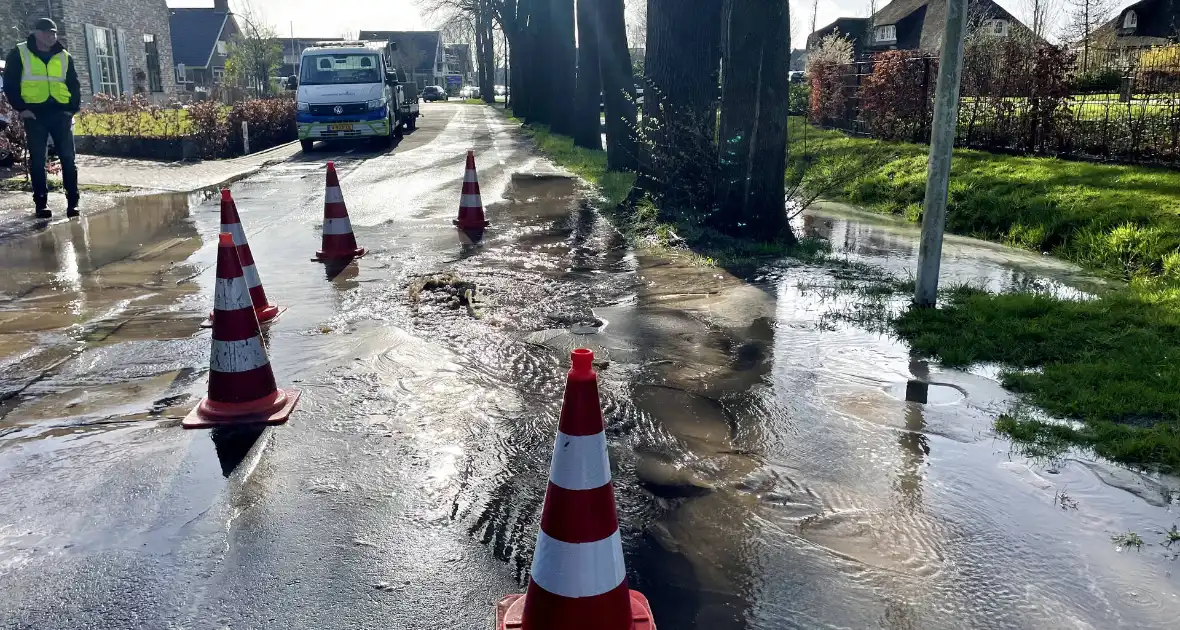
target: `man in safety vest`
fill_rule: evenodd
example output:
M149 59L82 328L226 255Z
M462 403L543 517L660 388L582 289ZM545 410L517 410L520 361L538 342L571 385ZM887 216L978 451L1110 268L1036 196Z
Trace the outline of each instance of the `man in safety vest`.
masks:
M46 166L48 138L52 138L62 165L63 186L67 195L67 216L78 216L78 189L72 121L80 106L80 87L74 60L57 39L57 25L52 19L44 18L36 22L33 33L8 55L4 72L3 91L13 109L18 111L27 133L30 171L37 218L49 218Z

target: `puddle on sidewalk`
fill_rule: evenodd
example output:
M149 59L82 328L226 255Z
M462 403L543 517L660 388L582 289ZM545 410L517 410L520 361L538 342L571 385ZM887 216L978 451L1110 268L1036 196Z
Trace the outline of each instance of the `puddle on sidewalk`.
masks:
M6 271L0 280L0 425L25 425L55 421L75 424L149 411L168 395L186 356L198 351L191 342L201 316L184 311L183 304L197 289L191 278L197 271L186 262L202 243L189 216L189 195L168 194L125 198L114 209L55 224L42 232L11 240L0 247L0 259Z

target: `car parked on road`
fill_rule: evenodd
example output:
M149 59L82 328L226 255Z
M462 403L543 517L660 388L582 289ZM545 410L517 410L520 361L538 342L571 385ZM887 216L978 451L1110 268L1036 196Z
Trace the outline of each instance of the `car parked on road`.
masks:
M428 86L423 90L422 99L427 102L442 101L448 100L448 95L444 88L436 85L434 86Z

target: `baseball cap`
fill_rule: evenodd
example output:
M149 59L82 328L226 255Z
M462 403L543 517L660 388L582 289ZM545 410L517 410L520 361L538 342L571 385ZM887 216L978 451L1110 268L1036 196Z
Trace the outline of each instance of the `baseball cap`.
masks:
M34 30L41 31L50 31L57 32L57 25L52 19L46 18L42 18L37 20L34 26Z

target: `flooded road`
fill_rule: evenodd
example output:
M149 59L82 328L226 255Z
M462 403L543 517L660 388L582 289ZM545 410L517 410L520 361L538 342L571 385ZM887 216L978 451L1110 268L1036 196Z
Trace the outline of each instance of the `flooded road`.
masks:
M963 373L912 359L902 343L829 314L858 299L835 290L850 279L837 269L783 261L743 278L654 252L634 251L586 202L586 191L538 157L506 120L483 106L428 106L421 128L389 154L341 153L334 147L266 170L232 187L267 294L289 310L266 331L277 380L305 389L291 424L260 432L183 432L178 420L204 392L210 334L197 328L211 305L218 210L212 197L154 197L0 245L7 273L0 281L0 625L6 628L483 628L498 597L519 590L531 560L570 347L595 349L631 580L650 597L660 629L898 628L1172 628L1180 614L1180 578L1161 532L1176 522L1174 485L1072 454L1053 462L1028 461L991 433L991 422L1014 402L987 366ZM946 281L1084 295L1097 285L1057 260L952 238L943 267ZM799 228L831 240L835 254L906 276L918 249L915 230L829 206L803 216ZM372 253L341 269L307 262L318 247L325 160L336 158L357 241ZM468 147L474 147L491 228L479 248L461 244L452 226ZM1136 531L1150 545L1122 551L1109 538Z

